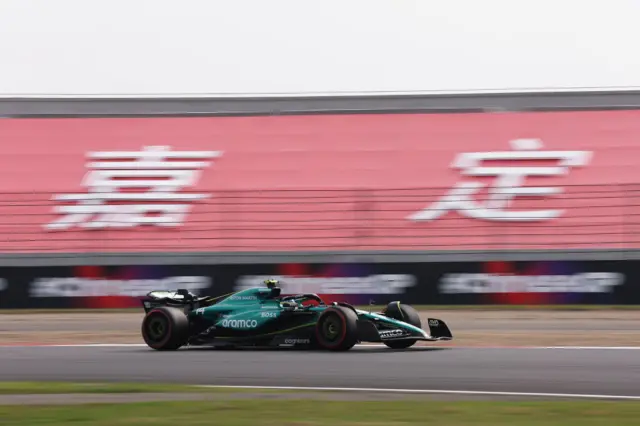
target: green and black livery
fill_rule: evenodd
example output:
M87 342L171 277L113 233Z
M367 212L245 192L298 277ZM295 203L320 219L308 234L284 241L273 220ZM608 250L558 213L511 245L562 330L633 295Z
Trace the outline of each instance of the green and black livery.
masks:
M345 351L362 342L381 342L391 348L402 349L410 347L418 341L433 341L452 340L452 335L446 323L440 319L428 318L428 331L423 330L419 315L411 306L395 301L390 303L380 312L371 312L358 309L347 303L336 302L327 304L316 294L305 294L282 296L280 288L274 280L266 280L266 286L248 289L216 297L198 297L185 290L150 292L143 301L145 316L142 322L142 336L148 346L157 350L176 350L184 346L269 347L293 347Z

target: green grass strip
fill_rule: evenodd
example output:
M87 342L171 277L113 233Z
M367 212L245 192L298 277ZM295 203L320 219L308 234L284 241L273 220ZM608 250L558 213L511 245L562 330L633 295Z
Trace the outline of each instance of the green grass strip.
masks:
M381 402L286 400L255 399L251 400L203 401L82 405L68 406L0 406L0 423L4 426L42 425L51 426L137 426L144 425L163 426L218 425L223 426L392 426L421 425L456 426L463 425L486 426L506 425L515 426L587 426L596 425L637 426L640 415L640 404L624 402L484 402L403 401Z

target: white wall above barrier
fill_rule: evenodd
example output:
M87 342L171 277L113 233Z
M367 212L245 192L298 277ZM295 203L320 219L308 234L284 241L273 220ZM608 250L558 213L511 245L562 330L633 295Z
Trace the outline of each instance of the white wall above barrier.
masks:
M415 93L496 92L558 90L616 89L640 88L640 60L636 46L640 36L640 0L291 0L0 0L0 97L41 96L220 96L408 92Z

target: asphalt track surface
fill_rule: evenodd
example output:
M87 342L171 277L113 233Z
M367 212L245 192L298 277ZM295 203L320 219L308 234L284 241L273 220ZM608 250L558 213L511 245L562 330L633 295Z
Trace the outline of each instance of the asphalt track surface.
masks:
M329 387L336 388L419 389L460 391L611 395L640 396L640 350L605 348L473 348L453 347L441 348L435 344L431 347L419 347L403 351L396 351L383 347L357 347L345 353L293 350L240 350L193 348L170 352L157 352L143 346L55 347L0 347L0 377L5 381L68 381L147 382L217 385Z

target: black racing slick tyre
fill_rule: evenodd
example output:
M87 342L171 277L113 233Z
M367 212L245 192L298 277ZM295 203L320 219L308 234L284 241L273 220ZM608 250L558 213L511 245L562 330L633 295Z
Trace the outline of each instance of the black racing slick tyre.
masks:
M421 320L416 310L411 306L402 304L399 302L390 302L384 311L385 315L396 320L403 321L416 327L421 328ZM404 340L388 341L383 342L392 349L405 349L413 345L418 341L415 339L402 339Z
M351 309L341 306L333 306L326 309L320 316L317 322L315 330L315 342L320 348L332 351L346 351L352 348L358 342L357 314Z
M176 350L182 346L187 342L189 334L189 322L183 311L179 309L168 307L158 307L150 311L143 320L141 329L143 338L146 344L153 349L161 351Z

